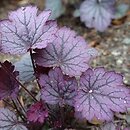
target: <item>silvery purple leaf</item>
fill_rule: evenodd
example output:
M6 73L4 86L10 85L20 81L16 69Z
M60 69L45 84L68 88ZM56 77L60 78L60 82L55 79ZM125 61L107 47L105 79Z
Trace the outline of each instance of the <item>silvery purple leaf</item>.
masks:
M29 130L27 128L20 123L18 121L16 116L13 112L6 108L0 108L0 130Z
M57 29L57 25L55 21L47 21L50 15L51 15L51 11L44 11L40 13L38 13L38 11L37 7L29 6L25 7L22 7L15 11L11 11L13 12L9 13L8 20L4 20L0 22L1 43L1 46L2 52L6 53L17 54L22 54L26 53L29 49L33 49L37 48L41 49L46 47L48 43L53 41L55 37L54 34L56 33Z
M34 72L32 64L31 58L29 53L28 53L24 55L23 55L21 59L19 60L21 61L16 62L15 65L16 70L19 71L19 80L26 82L27 82L31 81L35 79Z
M115 0L86 0L81 4L80 9L80 18L82 22L84 22L87 27L91 28L95 28L97 30L102 32L107 29L107 28L111 23L112 18L114 18L115 11L114 8Z
M71 76L77 76L81 75L81 73L88 69L90 61L95 57L97 56L97 52L94 48L90 48L82 37L76 35L76 33L68 28L64 27L60 29L59 29L57 33L56 34L57 38L46 47L45 49L41 50L37 50L35 55L34 56L35 59L37 64L42 66L45 67L60 67L64 74Z
M18 124L14 126L10 129L5 129L8 130L28 130L24 125Z
M125 119L129 125L130 123L130 115L128 113L125 118L127 119Z
M116 125L114 123L110 122L108 123L106 123L100 127L100 130L117 130L116 127Z
M88 69L81 77L79 83L80 81L80 86L78 92L78 93L75 99L75 110L79 112L81 112L83 117L90 121L95 118L96 118L103 121L106 120L108 121L113 119L113 112L125 112L130 105L130 90L126 88L124 84L123 83L123 78L120 74L116 73L113 71L107 71L103 68L97 68L95 69Z
M77 83L75 79L76 78L69 78L68 76L64 76L61 71L60 68L56 68L52 70L50 70L50 71L47 77L47 75L40 75L39 80L39 82L42 87L41 93L41 97L46 103L51 104L59 104L61 106L67 104L72 106L74 104L74 100L73 100L76 94L75 90L77 89Z

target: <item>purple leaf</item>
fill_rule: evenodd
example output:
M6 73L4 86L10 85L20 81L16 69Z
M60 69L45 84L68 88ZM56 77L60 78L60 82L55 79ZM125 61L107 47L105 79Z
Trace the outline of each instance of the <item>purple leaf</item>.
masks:
M82 37L76 35L76 33L68 28L64 27L60 29L59 30L56 34L57 37L54 42L51 42L45 49L41 50L37 50L35 55L34 56L35 59L37 64L45 67L60 67L64 74L71 76L77 76L81 75L81 73L88 69L88 65L90 61L93 57L97 56L97 51L94 49L89 47L85 41Z
M75 111L74 115L77 120L82 121L85 119L83 117L82 115L81 112ZM86 120L86 119L85 120Z
M107 124L101 126L100 130L116 130L116 127L114 123L110 122L109 123L105 123Z
M56 22L52 21L47 21L51 13L51 11L44 11L39 14L37 8L32 6L28 6L26 7L22 7L19 9L10 13L9 14L9 18L10 19L1 21L0 25L1 27L1 39L2 45L1 43L2 52L6 53L17 54L21 54L26 53L29 49L33 49L37 48L41 49L46 47L48 43L53 41L55 37L54 34L55 34L57 30L57 26Z
M2 62L2 67L0 67L0 76L1 74L0 79L0 99L3 99L8 97L12 98L16 98L18 94L19 90L19 86L18 84L11 75L16 78L18 75L18 71L14 71L14 67L10 62L6 61L3 63ZM8 73L4 70L6 69L9 73Z
M48 77L47 75L42 75L41 74L40 79L39 81L42 87L41 96L42 99L49 104L59 104L61 106L66 104L73 105L73 98L74 98L76 94L75 90L77 87L77 83L75 79L76 78L69 78L68 76L64 76L59 68L55 68L54 70L50 70L49 75L48 73Z
M87 27L92 28L96 28L96 30L101 31L101 32L107 29L107 28L111 23L112 18L114 18L115 11L114 8L115 0L86 0L81 4L80 9L80 18L82 22L84 22Z
M16 116L13 112L6 108L1 108L0 111L0 130L27 130L27 128L17 121L17 117Z
M38 102L32 105L27 112L27 117L28 121L36 123L44 123L45 120L48 116L48 112L45 107L45 104L41 101L39 102Z
M18 124L14 126L10 129L5 129L8 130L28 130L25 126L21 124ZM3 130L3 129L2 128L2 130Z
M32 64L31 58L29 53L28 53L24 55L23 55L21 59L19 60L21 61L16 62L15 65L16 70L19 71L19 80L26 82L27 82L31 81L35 79L34 72L34 70Z
M95 69L89 69L81 76L80 81L80 85L77 96L76 95L75 102L76 100L75 106L75 110L79 112L81 112L83 117L90 121L95 118L96 118L103 121L106 120L112 120L113 116L113 112L125 112L127 108L130 104L130 90L126 88L124 84L123 83L123 77L119 74L118 74L113 71L107 71L103 68L97 68Z

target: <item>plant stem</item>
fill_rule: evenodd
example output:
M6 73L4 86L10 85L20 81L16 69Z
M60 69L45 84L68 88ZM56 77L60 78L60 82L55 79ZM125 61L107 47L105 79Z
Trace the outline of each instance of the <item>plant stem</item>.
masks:
M13 104L18 114L24 122L26 117L24 116L25 115L21 113L17 107L17 106L14 100L12 99Z
M33 58L33 54L31 48L30 51L30 55L32 63L33 69L34 69L34 73L37 74L36 68ZM40 85L36 76L35 75L36 79L39 89L41 89L41 85Z
M65 128L65 124L64 111L64 107L60 107L60 111L62 124L62 128Z
M9 70L8 72L8 70L0 61L0 64L3 68L6 73L10 76L23 88L34 100L34 101L38 101L37 100L33 95L28 89L25 89L27 88L23 86L16 78Z
M21 108L24 112L25 113L27 112L25 110L18 97L17 96L17 100Z
M11 104L5 100L3 99L2 101L6 104L10 106L11 108L15 109L15 107Z

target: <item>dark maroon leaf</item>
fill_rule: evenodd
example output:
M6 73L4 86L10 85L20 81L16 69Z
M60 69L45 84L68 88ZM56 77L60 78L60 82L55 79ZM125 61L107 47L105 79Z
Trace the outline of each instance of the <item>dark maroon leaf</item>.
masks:
M28 121L36 123L44 123L45 120L48 116L48 112L45 106L45 104L41 101L39 102L38 102L32 105L27 112L27 117Z
M15 72L14 67L10 62L6 61L3 63L2 62L2 67L0 67L0 76L1 74L0 79L0 99L3 99L8 97L15 98L17 97L19 90L19 86L15 79L13 78L17 78L18 74L18 71L16 71ZM7 73L6 71L7 69Z

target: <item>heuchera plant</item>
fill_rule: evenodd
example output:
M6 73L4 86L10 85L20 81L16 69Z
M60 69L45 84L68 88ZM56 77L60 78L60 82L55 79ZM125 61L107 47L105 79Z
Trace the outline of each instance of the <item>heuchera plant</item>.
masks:
M0 49L2 53L14 55L21 55L21 60L12 65L10 61L0 62L0 98L4 103L6 107L0 108L0 130L37 130L50 129L62 130L66 128L77 128L77 118L91 122L95 119L103 122L106 121L114 121L114 113L125 112L130 105L130 90L123 84L123 76L113 71L107 71L104 67L92 68L91 69L90 62L99 54L95 49L90 47L85 41L83 37L77 35L76 32L66 27L57 27L56 21L48 21L51 11L47 11L39 12L37 8L37 7L29 6L20 8L17 10L9 13L8 19L0 21L0 42L1 40ZM97 6L98 12L107 3L101 3L100 0ZM27 84L33 81L36 78L33 89L28 88ZM91 5L96 4L94 0L92 0ZM108 7L113 3L108 2ZM97 14L96 17L101 15Z

